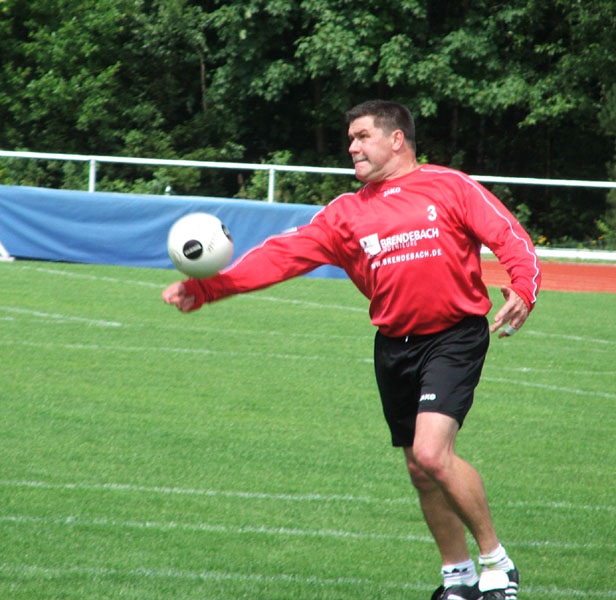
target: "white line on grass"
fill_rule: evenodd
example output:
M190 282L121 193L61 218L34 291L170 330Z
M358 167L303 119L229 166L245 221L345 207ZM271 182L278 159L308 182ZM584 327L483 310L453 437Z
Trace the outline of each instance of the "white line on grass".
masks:
M192 581L241 582L256 584L290 584L324 588L343 585L348 586L386 590L398 589L424 592L432 590L434 586L429 584L415 584L404 582L382 582L359 578L344 577L330 578L321 578L313 576L304 577L293 574L278 574L244 573L208 570L200 571L192 571L173 569L160 569L142 568L123 570L100 567L89 567L71 566L59 568L55 567L43 567L36 565L10 565L6 563L0 565L0 572L15 576L25 576L57 579L68 576L103 577L129 577L143 579L159 579Z
M485 375L481 378L485 381L499 383L503 383L513 387L517 386L528 387L578 395L589 396L597 398L605 398L612 399L616 398L616 394L607 392L593 391L579 389L524 381L519 379L512 380L504 378L490 377Z
M54 313L47 313L39 311L26 309L15 307L0 305L0 311L30 316L39 319L44 319L55 322L72 322L103 327L120 327L123 325L120 322L86 318Z
M22 481L0 480L0 486L7 487L16 487L71 490L102 491L149 493L167 495L175 495L224 497L259 500L272 500L298 502L343 502L373 504L409 504L415 501L410 497L405 497L394 499L369 497L365 496L311 493L307 494L280 494L261 492L250 492L234 490L222 490L187 488L164 486L143 486L130 484L114 483L91 484L83 483L55 483L40 481Z
M382 582L361 578L346 577L324 578L281 573L277 574L245 573L209 570L195 571L172 569L163 569L141 568L123 570L114 568L83 566L76 565L60 567L49 567L38 565L1 563L0 572L7 577L18 577L39 578L45 580L79 576L90 578L124 578L185 581L218 582L226 581L256 584L289 584L325 588L335 587L340 585L361 588L363 594L368 595L367 590L394 590L424 592L432 591L434 584L399 582ZM551 598L566 598L605 599L616 598L616 590L599 590L591 591L561 588L554 586L524 586L523 591L534 597L539 595Z
M193 348L171 347L102 345L96 344L59 344L52 342L35 342L14 339L10 340L4 340L7 345L19 345L40 348L63 348L67 350L88 351L100 351L138 353L144 354L154 352L178 354L189 354L226 356L238 358L246 357L255 358L264 358L303 361L317 361L321 360L349 363L350 359L346 357L315 355L304 355L273 353L228 351L213 350L205 348ZM482 380L497 383L502 383L512 386L521 386L586 396L607 398L611 399L616 398L616 394L555 386L551 385L524 381L518 379L514 380L484 376ZM352 359L363 364L372 364L374 359L368 358Z
M343 356L321 355L303 355L274 353L227 351L213 350L205 348L159 347L149 346L145 347L137 346L108 345L75 343L71 344L59 344L52 342L37 342L14 339L4 339L3 342L8 346L18 345L37 348L61 348L68 350L106 352L122 352L146 354L156 352L175 354L187 354L225 356L237 358L247 357L252 358L263 358L306 361L313 361L324 360L330 362L341 362L348 364L351 359ZM355 359L354 362L367 363L366 359Z
M49 274L73 278L110 283L127 284L138 285L144 287L156 288L162 290L165 285L164 283L157 283L135 280L68 272L63 270L40 267L32 267L25 265L21 269L31 269ZM309 301L281 298L259 294L242 294L237 297L248 299L291 304L305 306L305 307L332 310L343 310L366 313L368 308L341 305L320 303Z
M310 301L273 297L260 294L242 294L237 297L240 298L287 304L300 305L305 307L329 310L343 310L353 312L359 312L367 314L368 308L366 307L357 307L341 305L319 303Z
M34 267L27 265L18 265L23 269L31 269L48 274L108 283L127 284L151 288L162 289L165 284L145 281L78 273L43 267ZM332 309L367 313L367 308L322 303L293 299L289 299L272 296L266 296L261 293L254 294L242 294L236 297L246 299L280 303L286 303L328 310ZM577 342L611 346L616 345L616 341L607 339L591 338L577 335L550 333L529 329L524 329L525 334L560 339L572 342Z
M333 339L372 339L371 335L356 336L325 333L297 333L272 330L226 329L196 326L192 328L192 332L207 332L228 335L282 336L289 337ZM81 323L105 327L141 327L144 325L127 325L120 322L85 318L68 315L48 313L4 305L0 305L0 311L30 316L58 324L65 323ZM290 299L282 299L273 297L247 294L238 297L301 305L329 309L349 310L363 313L367 311L362 308L323 304ZM616 344L613 340L606 340L567 335L543 333L537 331L529 330L525 332L531 335L565 339L569 341L576 341L607 345L612 345ZM91 279L102 279L122 283L142 283L112 278L102 278L93 276L68 273L56 271L60 274ZM510 369L522 372L541 372L539 369L521 367ZM567 371L571 374L585 374L592 375L603 373L592 371ZM182 326L172 325L165 325L165 329L175 329L184 330ZM2 317L0 320L14 321L14 317ZM362 362L373 362L372 359L362 359ZM609 375L615 371L602 372ZM54 272L47 268L46 272Z
M524 367L526 366L518 367L510 367L498 365L498 368L494 365L487 365L488 369L493 366L500 371L509 371L521 373L547 373L554 374L555 370L554 367L546 368ZM583 370L567 369L565 374L569 375L608 376L616 375L616 370Z
M83 279L93 281L100 281L108 283L130 284L145 287L161 289L163 288L165 284L149 282L141 280L135 280L87 274L81 273L77 273L56 269L41 267L34 267L27 265L19 265L19 268L26 270L33 270L42 273L61 276L74 279Z
M191 323L191 333L212 333L226 336L235 335L247 336L270 337L278 336L288 338L318 339L371 340L372 335L347 335L328 333L313 333L291 332L272 330L261 330L218 328L206 326L195 326ZM150 324L146 325L142 323L136 324L129 324L113 321L107 321L60 314L53 314L11 306L0 306L0 311L18 314L36 319L37 322L46 322L56 324L74 323L110 327L137 328L150 327ZM160 329L185 332L186 328L180 323L176 324L155 325ZM9 316L0 317L0 321L15 321L15 317Z
M294 537L329 538L349 540L365 540L424 543L433 544L433 538L425 535L372 533L323 529L307 529L280 527L268 527L261 525L244 525L239 527L219 524L203 523L193 523L145 521L119 521L103 517L89 519L73 515L58 517L40 517L28 515L1 515L0 523L10 523L20 525L67 526L71 527L133 529L167 532L178 531L198 533L209 533L229 535L256 535ZM594 543L586 543L551 541L520 541L508 540L506 545L516 547L583 551L588 550L593 552L615 549L616 545L604 542Z
M561 339L563 340L587 343L613 346L616 345L616 341L607 339L595 338L590 338L582 336L566 334L561 334L542 332L534 330L528 330L524 329L524 332L529 335Z
M379 582L366 579L345 577L332 578L304 577L292 574L277 574L269 575L258 573L243 573L219 571L192 571L173 569L156 569L142 568L123 570L100 567L83 567L77 566L59 567L43 567L36 565L12 565L5 563L0 565L0 572L15 576L26 576L46 578L62 578L67 576L104 577L126 577L152 579L169 579L193 581L226 581L269 584L290 584L314 586L323 588L344 585L364 588L368 587L422 591L432 590L434 586L427 584L413 584L405 582L398 583L392 582Z
M296 338L305 339L323 339L330 340L334 339L351 340L356 340L368 343L372 341L373 335L369 334L349 335L327 333L305 332L290 332L282 330L276 330L270 329L266 330L246 329L216 328L217 327L195 325L191 323L190 330L192 334L206 333L211 334L219 334L226 337L234 335L242 336L270 337ZM186 327L180 324L167 324L163 325L157 324L155 328L160 329L185 332ZM143 325L132 325L129 327L143 327Z
M69 322L106 327L141 327L144 325L128 325L115 321L109 321L44 312L3 305L0 305L0 311L30 316L58 324ZM357 336L323 333L298 333L269 330L263 330L237 329L233 330L208 327L193 327L192 332L208 332L212 333L265 336L277 336L308 338L339 339L371 339L371 335ZM366 310L362 308L323 304L298 300L252 295L239 295L238 297L294 304L329 309L347 310L366 313ZM615 345L615 341L557 334L550 334L529 330L525 332L532 335L565 339L569 341L576 341L607 345ZM101 279L120 282L141 283L124 280L66 273L58 270L60 274L91 279ZM514 369L523 372L537 372L541 370L521 367ZM592 371L580 372L568 371L572 374L587 374L592 375L598 373ZM169 325L165 329L177 329L184 330L181 326ZM0 320L14 321L14 317L2 317ZM372 362L372 359L363 359L362 362ZM613 371L607 371L606 374L613 374Z
M183 531L205 533L219 533L227 535L255 535L328 538L375 540L433 543L431 536L406 534L402 535L370 533L337 530L320 530L280 527L273 527L246 525L235 527L226 525L206 523L184 523L173 521L167 522L145 521L118 521L106 518L98 518L88 519L75 516L58 517L54 518L23 515L2 515L0 519L3 523L92 527L138 529L160 531ZM574 548L586 547L576 544ZM545 543L546 546L552 546L552 543Z
M397 498L380 498L347 494L321 494L317 493L301 494L280 494L264 492L250 492L238 490L224 490L189 488L185 488L174 486L148 486L119 483L76 483L72 482L56 483L32 480L0 480L0 486L6 487L93 491L98 492L104 491L169 495L179 495L213 497L224 497L254 500L267 500L291 502L346 502L351 503L392 505L397 504L417 504L416 497L411 495ZM616 506L612 505L578 504L569 502L557 501L540 502L532 501L512 501L500 506L519 508L527 507L537 509L616 513Z

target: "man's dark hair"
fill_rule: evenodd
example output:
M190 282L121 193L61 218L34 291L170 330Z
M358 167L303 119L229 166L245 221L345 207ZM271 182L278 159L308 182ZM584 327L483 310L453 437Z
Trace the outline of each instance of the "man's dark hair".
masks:
M399 103L390 101L380 100L370 100L357 105L346 112L345 116L347 125L359 118L366 116L373 116L375 126L382 129L389 134L398 128L402 131L408 144L416 151L416 144L414 120L411 113L407 107Z

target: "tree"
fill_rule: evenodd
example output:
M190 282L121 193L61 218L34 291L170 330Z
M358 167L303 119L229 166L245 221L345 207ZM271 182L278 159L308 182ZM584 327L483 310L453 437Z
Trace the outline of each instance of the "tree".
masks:
M168 157L212 158L206 131L215 139L214 120L206 118L205 64L207 48L203 34L203 12L181 0L146 3L141 0L39 0L32 2L10 0L3 5L3 60L0 73L0 146L69 153ZM147 191L162 191L169 182L177 189L198 183L201 174L193 171L173 171L109 167L100 184L122 190L131 189L121 181L152 176L156 184ZM242 155L241 145L217 144L221 157L237 159ZM50 179L48 184L61 186L64 177L56 163L45 166Z
M457 167L472 173L588 179L605 179L614 150L612 133L598 119L616 83L616 38L605 24L613 22L616 10L611 0L512 0L508 2L427 0L256 0L5 0L0 3L0 147L175 158L264 161L280 155L291 164L349 166L343 112L353 104L376 96L405 102L416 116L420 154L424 159ZM589 238L597 235L596 221L607 209L605 193L584 190L517 187L499 190L515 212L552 241ZM239 188L234 174L211 174L206 171L105 167L100 182L110 189L160 191L170 183L177 192L234 196ZM66 172L50 165L33 169L30 177L46 178L49 185L64 185L80 176L77 166ZM322 201L329 184L313 195ZM246 180L244 189L259 189ZM290 184L285 197L294 198Z

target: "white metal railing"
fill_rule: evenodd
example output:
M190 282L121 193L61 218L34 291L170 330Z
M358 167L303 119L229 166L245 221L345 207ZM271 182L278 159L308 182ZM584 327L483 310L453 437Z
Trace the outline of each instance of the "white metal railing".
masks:
M277 172L300 172L322 174L354 175L354 168L335 168L249 163L184 160L88 155L0 150L0 157L31 159L89 162L89 175L88 192L96 192L97 164L103 163L132 164L158 166L210 168L261 171L268 171L268 189L267 202L274 202L275 194L275 177ZM608 189L616 187L616 181L599 181L490 176L484 175L471 175L472 178L480 182L573 187L600 188ZM616 260L616 251L539 249L544 256L553 255L557 257L606 260Z
M134 164L156 166L186 167L269 171L269 181L267 202L273 202L275 189L275 172L300 172L326 174L354 175L354 168L336 168L250 163L163 159L70 154L0 150L0 157L47 160L90 162L88 192L96 192L97 163ZM616 182L610 181L601 181L550 179L519 177L509 177L478 175L470 175L474 179L481 182L578 187L599 188L616 188Z
M273 202L275 190L275 175L277 171L317 173L322 174L335 174L354 175L354 169L279 165L270 165L258 163L246 163L207 161L162 159L126 157L120 157L32 152L21 152L0 150L0 157L33 159L89 162L89 177L88 192L96 192L97 164L102 163L134 164L156 166L211 168L262 171L269 171L267 202Z

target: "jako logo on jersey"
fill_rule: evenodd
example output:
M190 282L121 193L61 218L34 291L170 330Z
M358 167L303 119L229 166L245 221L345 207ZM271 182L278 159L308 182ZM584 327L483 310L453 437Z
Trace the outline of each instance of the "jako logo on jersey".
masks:
M428 401L432 401L436 400L436 394L432 393L425 393L427 394L423 394L420 398L420 402Z
M384 198L392 194L401 192L401 188L399 187L394 187L384 191L383 196Z
M381 247L379 239L378 234L375 233L360 239L361 246L367 255L371 257L378 255L381 251Z

